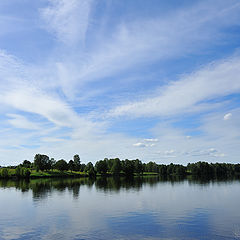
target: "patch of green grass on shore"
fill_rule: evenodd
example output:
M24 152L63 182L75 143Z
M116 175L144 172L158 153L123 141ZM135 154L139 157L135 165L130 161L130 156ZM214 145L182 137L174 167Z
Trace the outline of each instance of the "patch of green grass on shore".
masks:
M154 172L143 172L143 175L160 175L158 173Z
M64 177L88 177L88 173L84 172L74 171L60 171L55 169L46 171L37 171L34 169L29 169L31 168L27 169L30 171L30 178L41 178ZM8 173L8 177L6 178L16 178L16 169L12 168L7 168Z
M50 178L57 177L55 178L67 177L88 177L88 173L84 172L74 171L67 170L69 171L60 171L55 169L46 171L37 171L34 169L29 169L31 173L30 174L30 178ZM155 176L159 174L155 172L144 172L141 174L134 173L134 176ZM11 178L15 178L16 176L16 169L12 169L8 168L8 176ZM110 172L108 172L103 176L112 176L114 175ZM120 176L125 176L124 172L121 171L119 175ZM96 176L102 176L100 173L96 173Z
M61 171L63 172L53 169L55 170L49 171L38 171L38 172L35 170L31 170L31 174L30 177L33 178L50 177L83 177L88 176L88 174L83 172L67 171Z

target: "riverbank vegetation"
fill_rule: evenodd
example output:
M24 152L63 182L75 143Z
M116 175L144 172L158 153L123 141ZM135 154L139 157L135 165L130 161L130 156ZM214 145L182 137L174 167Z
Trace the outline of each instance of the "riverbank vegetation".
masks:
M74 155L73 159L68 161L61 159L57 161L53 158L49 158L47 155L41 154L36 154L33 162L25 160L17 166L4 167L0 168L0 178L31 178L54 177L96 177L97 175L112 176L126 176L128 177L136 175L159 175L164 177L167 176L182 176L191 175L199 177L225 177L240 176L240 164L220 163L210 163L204 162L190 163L186 166L171 163L167 165L155 163L151 161L147 163L143 163L139 159L131 160L120 160L119 158L111 159L98 160L95 165L91 162L86 163L81 163L79 155Z

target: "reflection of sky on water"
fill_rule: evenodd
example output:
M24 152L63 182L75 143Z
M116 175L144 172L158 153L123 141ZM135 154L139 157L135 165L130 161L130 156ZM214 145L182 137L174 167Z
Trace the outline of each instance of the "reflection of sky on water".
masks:
M153 214L149 213L129 213L128 215L120 217L112 217L108 219L107 220L108 225L111 232L126 236L133 235L144 237L155 236L153 237L161 236L162 231L162 227L156 220L156 219Z
M201 212L200 210L196 210L195 212L190 214L187 216L183 216L182 219L167 219L167 217L159 213L163 221L159 222L154 213L129 213L128 215L121 217L112 217L107 220L110 231L121 236L131 236L147 238L148 237L152 237L156 238L159 237L167 239L168 238L177 238L175 237L186 239L212 239L212 235L210 227L208 220L209 216L207 212Z
M156 181L153 185L137 183L115 182L111 179L104 182L96 183L77 182L78 180L63 182L52 181L50 185L47 181L37 185L33 182L24 185L24 193L20 187L16 189L13 184L3 188L0 180L0 204L1 208L0 221L0 240L11 239L125 239L202 239L208 240L213 239L219 240L226 239L240 239L240 212L239 208L240 182L212 183L206 185L190 184L186 181L176 183Z
M206 211L201 211L201 209L195 209L197 210L187 216L183 217L183 219L181 220L177 220L176 223L177 227L176 232L176 234L181 236L196 239L213 239L212 233L211 230L212 230L209 221L209 213Z

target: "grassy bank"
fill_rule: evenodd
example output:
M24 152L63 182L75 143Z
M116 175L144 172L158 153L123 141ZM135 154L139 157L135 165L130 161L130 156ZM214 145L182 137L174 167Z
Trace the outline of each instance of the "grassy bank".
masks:
M64 177L88 177L88 173L83 172L69 171L61 171L54 169L55 170L43 171L37 171L33 169L28 169L30 172L29 178L48 178L57 177L55 178ZM0 176L0 178L17 178L17 176L16 169L6 168L5 168L7 171L7 173L5 177L4 176ZM20 178L22 178L21 176ZM1 170L2 172L2 169Z
M83 172L67 171L60 171L56 170L50 171L41 171L31 170L30 178L39 178L60 177L88 177L88 173Z
M84 172L70 171L61 171L54 169L55 170L43 171L37 171L34 169L28 169L30 172L29 178L33 179L36 178L52 178L71 177L79 178L82 177L89 177L88 173ZM17 178L16 169L6 168L5 168L7 171L7 175L4 177L2 175L2 178L13 178ZM158 173L152 172L144 172L141 174L136 174L135 172L134 176L146 176L159 175ZM111 173L106 173L105 176L113 176L113 174ZM118 175L123 176L125 176L126 175L122 172ZM101 174L97 173L96 176L101 176Z

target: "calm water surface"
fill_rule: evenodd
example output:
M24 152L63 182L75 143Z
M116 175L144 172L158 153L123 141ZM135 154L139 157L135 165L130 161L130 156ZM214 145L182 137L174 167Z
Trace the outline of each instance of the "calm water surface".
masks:
M23 181L0 181L0 240L11 239L31 239L35 240L42 239L97 239L101 240L116 239L162 239L166 240L175 239L198 239L204 240L240 239L240 181L236 180L220 181L209 181L203 182L187 180L175 181L164 181L154 177L127 180L110 178L93 180L83 179L66 179L62 180L50 179Z

